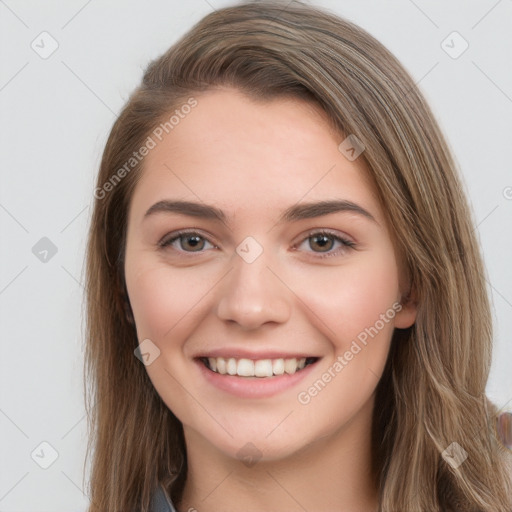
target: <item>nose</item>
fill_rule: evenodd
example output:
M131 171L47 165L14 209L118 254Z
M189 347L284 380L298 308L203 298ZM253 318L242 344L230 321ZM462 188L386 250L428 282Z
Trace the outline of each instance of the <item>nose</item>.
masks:
M291 310L291 291L277 276L277 272L273 269L268 268L268 261L265 250L255 261L248 263L237 254L233 255L233 268L227 275L220 291L221 295L217 307L217 315L221 320L231 323L235 323L244 330L253 330L267 323L284 323L289 319Z

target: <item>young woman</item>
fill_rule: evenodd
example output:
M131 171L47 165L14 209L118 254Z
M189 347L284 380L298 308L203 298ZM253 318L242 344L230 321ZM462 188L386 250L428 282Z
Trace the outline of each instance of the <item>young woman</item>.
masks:
M451 155L428 106L405 70L381 44L357 26L321 10L295 2L288 4L257 2L218 10L206 17L149 67L112 129L101 161L87 251L87 376L89 384L90 446L94 446L89 511L350 511L357 512L512 511L511 454L497 434L498 409L484 395L491 361L491 319L482 262L469 211Z

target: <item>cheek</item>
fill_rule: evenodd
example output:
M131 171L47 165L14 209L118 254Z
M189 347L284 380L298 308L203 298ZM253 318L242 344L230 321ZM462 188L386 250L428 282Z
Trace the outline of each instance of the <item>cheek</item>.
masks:
M381 253L358 257L357 265L342 265L322 268L314 272L304 272L298 280L297 294L308 307L310 321L331 341L337 352L347 350L353 340L376 324L381 338L389 337L393 327L394 312L393 307L399 297L398 271L394 257L387 253ZM386 320L382 326L381 315L386 315Z
M314 429L316 424L321 424L324 435L335 430L350 419L371 397L383 372L389 350L394 324L396 302L399 296L398 272L394 258L382 253L379 257L358 260L358 266L332 268L323 275L316 275L314 279L308 278L301 289L303 300L315 314L310 315L310 321L329 341L332 348L332 356L326 360L314 378L304 384L296 400L304 407L301 419L305 424L304 428Z
M150 339L160 350L160 354L146 369L149 377L163 401L184 424L192 423L195 416L202 417L203 412L191 395L183 392L182 383L188 382L187 362L184 353L184 343L199 323L199 316L203 314L201 307L204 303L200 300L211 286L207 278L190 280L190 269L172 270L164 263L154 261L154 256L145 258L143 254L136 257L136 265L131 266L127 259L126 272L126 281L136 325L138 340Z
M200 307L200 299L206 292L208 288L208 277L199 275L190 280L190 270L184 269L171 272L165 264L149 263L145 265L142 260L132 272L127 267L127 286L139 338L145 337L157 340L162 340L171 335L182 324L188 323Z
M163 333L171 328L175 320L174 317L178 313L175 309L171 307L172 297L176 295L171 290L178 288L177 283L172 283L173 288L169 288L170 284L165 273L161 268L156 267L154 268L144 268L139 270L135 278L131 281L127 278L127 286L139 338L161 339ZM172 316L168 315L173 310Z

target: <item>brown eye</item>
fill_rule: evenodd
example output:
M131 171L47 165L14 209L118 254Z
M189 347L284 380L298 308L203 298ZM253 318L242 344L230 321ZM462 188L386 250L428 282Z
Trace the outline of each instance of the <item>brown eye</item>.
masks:
M321 230L322 231L310 232L297 247L302 247L307 241L307 245L303 250L310 253L316 254L317 259L330 256L340 256L355 248L356 244L352 241L337 234Z
M195 232L180 232L160 242L159 245L162 248L166 248L170 246L175 250L179 252L195 252L199 253L204 251L206 243L214 247L206 238Z
M181 248L187 250L196 251L201 250L204 246L204 239L197 235L180 235L179 239Z
M314 250L316 245L320 252L326 252L332 249L334 242L334 237L331 235L321 234L317 234L309 237L310 243L310 247Z

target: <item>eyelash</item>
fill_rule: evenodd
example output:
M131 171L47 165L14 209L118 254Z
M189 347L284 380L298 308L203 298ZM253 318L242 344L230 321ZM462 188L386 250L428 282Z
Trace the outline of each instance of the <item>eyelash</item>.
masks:
M340 242L342 246L333 252L321 253L322 252L317 253L310 251L317 255L316 258L322 259L327 257L336 256L345 251L350 250L355 248L356 244L350 240L326 230L310 231L299 243L294 246L295 249L307 240L315 235L320 235L330 237L336 242ZM216 245L209 241L207 237L196 231L187 230L184 230L173 233L171 238L163 238L158 244L159 248L165 249L184 235L195 235L205 240L209 243L215 246ZM200 254L205 251L186 251L176 250L176 252L181 253ZM180 253L180 257L188 257L186 256L182 256Z

